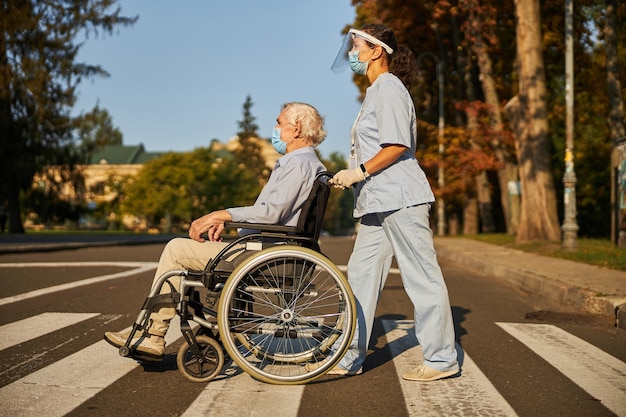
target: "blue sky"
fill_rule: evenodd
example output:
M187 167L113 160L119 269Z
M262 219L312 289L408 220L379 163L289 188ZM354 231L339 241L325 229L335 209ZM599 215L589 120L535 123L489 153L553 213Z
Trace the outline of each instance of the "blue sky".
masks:
M324 157L335 151L347 156L349 149L349 131L358 112L358 90L352 81L350 70L338 75L329 70L343 40L342 29L354 21L355 12L349 0L230 0L226 1L198 0L169 1L163 0L121 0L122 14L126 16L140 15L138 22L130 28L119 28L114 35L87 39L77 59L92 64L99 64L110 73L110 77L83 81L80 85L74 114L88 112L98 103L110 113L114 125L122 131L125 145L143 144L148 151L189 151L197 147L207 146L213 138L225 142L237 132L246 96L250 95L254 104L251 110L262 137L269 137L282 104L291 101L303 101L314 105L326 119L327 138L319 148Z

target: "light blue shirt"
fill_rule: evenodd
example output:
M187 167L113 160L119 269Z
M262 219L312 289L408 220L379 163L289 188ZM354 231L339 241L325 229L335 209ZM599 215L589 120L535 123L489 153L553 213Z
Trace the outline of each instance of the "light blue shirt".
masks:
M287 153L278 159L268 181L252 206L230 208L226 209L231 215L234 222L243 222L292 226L297 225L302 206L311 191L316 174L326 169L316 154L314 148L310 146Z
M415 157L417 138L417 120L413 102L409 93L400 80L392 73L382 73L367 90L359 115L355 124L355 148L359 164L367 162L386 145L398 144L407 147L406 151L390 166L370 176L364 181L354 185L355 201L354 217L361 217L365 214L392 211L402 208L427 203L432 203L435 199L426 176Z

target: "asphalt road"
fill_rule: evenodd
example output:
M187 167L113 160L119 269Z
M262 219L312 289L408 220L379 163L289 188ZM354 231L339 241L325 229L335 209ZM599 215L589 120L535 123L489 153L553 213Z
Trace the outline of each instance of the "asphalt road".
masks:
M391 274L380 301L372 345L362 375L348 378L326 377L309 385L285 387L259 383L231 366L224 377L206 384L188 382L177 370L175 357L180 341L168 345L166 359L158 365L143 366L118 356L114 348L101 342L104 331L126 329L135 318L153 277L149 265L157 261L163 244L88 248L51 252L0 255L0 338L2 359L0 366L0 402L4 403L1 415L135 415L149 412L152 416L179 415L345 416L482 415L557 416L566 415L589 416L626 415L626 392L626 331L613 327L607 320L567 310L549 300L532 297L493 278L476 274L455 263L442 263L449 289L463 371L462 377L431 383L406 383L397 375L413 364L414 342L411 338L412 307L403 290L399 274ZM339 266L346 265L352 241L334 238L322 241L322 249ZM105 279L51 293L44 290L96 277L114 276L131 270L126 277ZM51 331L57 322L78 316L82 320ZM34 323L43 316L43 330Z

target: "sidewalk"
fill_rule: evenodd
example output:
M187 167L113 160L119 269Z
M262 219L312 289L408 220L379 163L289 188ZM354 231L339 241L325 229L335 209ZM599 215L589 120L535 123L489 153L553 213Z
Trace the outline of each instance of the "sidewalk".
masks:
M461 264L468 268L503 280L529 293L544 296L587 313L604 315L615 317L618 327L626 329L626 272L604 268L583 263L543 256L463 238L449 237L435 237L435 244L439 257Z
M626 329L626 272L609 269L572 261L542 256L468 239L455 237L435 237L435 244L439 257L465 266L469 269L492 276L507 282L528 293L544 296L583 312L614 317L618 327ZM93 246L110 246L166 243L175 235L91 234L66 236L50 234L46 235L0 235L0 254L50 251L72 249Z
M171 239L181 235L151 234L95 233L84 232L86 233L68 234L44 234L0 235L0 255L14 253L43 252L74 249L89 247L118 246L165 243Z

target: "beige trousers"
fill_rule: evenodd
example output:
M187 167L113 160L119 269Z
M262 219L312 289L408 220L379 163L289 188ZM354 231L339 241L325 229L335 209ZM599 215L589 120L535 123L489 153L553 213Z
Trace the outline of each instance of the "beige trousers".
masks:
M227 243L219 242L199 242L191 239L183 238L175 238L168 242L161 255L154 279L153 285L163 273L175 270L191 270L200 271L204 269L209 260L213 259L219 252L227 246ZM150 315L151 322L148 334L159 336L164 336L168 329L171 319L175 317L176 313L174 306L162 306ZM175 276L168 279L178 291L180 288L180 276ZM161 289L161 294L170 293L170 285L164 284Z

